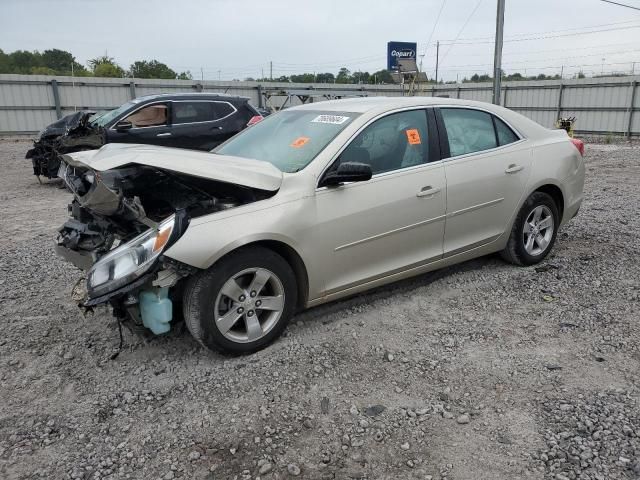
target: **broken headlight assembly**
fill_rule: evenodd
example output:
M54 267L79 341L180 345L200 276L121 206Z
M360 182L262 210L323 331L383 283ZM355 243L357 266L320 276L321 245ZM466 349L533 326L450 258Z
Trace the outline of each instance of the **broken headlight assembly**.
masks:
M157 228L150 229L128 242L117 247L105 255L96 262L90 270L87 277L87 288L90 299L109 293L130 283L144 275L154 264L156 260L168 245L175 230L176 216L172 215L159 224Z

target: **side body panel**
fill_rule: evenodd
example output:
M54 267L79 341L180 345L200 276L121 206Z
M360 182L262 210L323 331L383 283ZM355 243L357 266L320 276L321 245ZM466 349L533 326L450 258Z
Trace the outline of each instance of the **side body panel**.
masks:
M312 249L324 258L321 267L327 294L379 277L440 258L442 254L442 242L444 230L445 196L446 185L442 163L437 162L374 177L369 181L318 190L315 196L315 210L316 220L304 238L304 242L313 245Z
M531 172L531 149L525 141L491 150L449 159L444 162L447 181L447 217L445 229L444 254L450 255L472 247L493 241L509 228L510 220L520 203L524 193L527 180Z

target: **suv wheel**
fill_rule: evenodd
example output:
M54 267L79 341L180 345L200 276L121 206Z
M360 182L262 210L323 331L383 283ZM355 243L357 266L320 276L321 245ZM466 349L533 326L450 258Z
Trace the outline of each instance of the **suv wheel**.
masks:
M260 247L253 247L234 252L220 260L208 270L193 277L188 284L184 294L184 315L187 326L194 337L205 347L223 352L236 353L250 353L265 347L280 335L288 323L294 312L297 298L297 285L293 271L286 261L279 255L268 249Z
M509 262L519 265L532 265L540 262L548 255L554 244L559 224L559 216L557 207L551 196L542 192L535 192L529 196L520 210L513 225L509 240L506 247L501 253L502 257Z

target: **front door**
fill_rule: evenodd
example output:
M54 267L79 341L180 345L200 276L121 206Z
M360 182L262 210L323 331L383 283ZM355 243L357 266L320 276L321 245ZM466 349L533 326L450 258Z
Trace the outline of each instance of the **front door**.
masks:
M108 131L108 142L113 143L133 143L148 144L164 146L171 146L171 132L169 124L169 105L165 102L157 102L142 107L116 122ZM115 126L121 121L130 122L131 127L126 129L119 129Z
M430 146L431 130L427 126L427 110L419 109L389 114L366 127L343 151L329 171L342 162L359 162L371 165L374 176L370 181L350 183L334 187L320 187L316 193L316 212L317 222L313 234L318 253L326 262L322 265L326 295L441 258L444 228L446 187L444 169L438 157L439 153Z
M501 120L488 112L476 109L451 107L439 109L446 134L442 137L448 144L442 150L449 150L449 158L443 162L447 181L447 216L444 241L444 256L450 256L468 249L485 244L497 239L508 228L510 220L520 202L530 170L531 153L526 141L521 141L517 134Z

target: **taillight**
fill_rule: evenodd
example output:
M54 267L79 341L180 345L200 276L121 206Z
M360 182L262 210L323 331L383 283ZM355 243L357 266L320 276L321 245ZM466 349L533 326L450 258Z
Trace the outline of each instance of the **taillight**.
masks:
M581 156L584 156L584 142L580 140L575 138L572 138L570 139L573 144L578 150L580 152Z
M261 115L257 115L252 117L251 118L247 124L246 126L248 127L258 123L263 120L264 116L263 118Z

